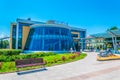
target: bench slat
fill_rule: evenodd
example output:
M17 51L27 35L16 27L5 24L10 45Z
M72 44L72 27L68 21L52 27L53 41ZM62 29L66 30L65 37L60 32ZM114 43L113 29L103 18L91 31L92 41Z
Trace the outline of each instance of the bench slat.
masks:
M38 64L33 64L21 65L15 66L18 68L20 68L30 66L35 66L40 65L44 65L46 63L36 63Z
M18 60L14 61L16 62L16 65L21 65L30 64L41 63L45 62L43 60L43 58L39 58L35 59L34 58L30 59Z
M29 59L17 60L15 62L17 68L28 67L26 66L31 66L44 65L45 64L43 60L43 58L33 58Z

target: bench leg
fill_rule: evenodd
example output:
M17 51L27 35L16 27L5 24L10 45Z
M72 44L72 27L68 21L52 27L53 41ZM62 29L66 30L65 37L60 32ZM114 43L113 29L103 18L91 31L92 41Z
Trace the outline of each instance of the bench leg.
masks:
M16 72L20 72L19 71L18 67Z
M44 69L46 69L44 64L42 67Z

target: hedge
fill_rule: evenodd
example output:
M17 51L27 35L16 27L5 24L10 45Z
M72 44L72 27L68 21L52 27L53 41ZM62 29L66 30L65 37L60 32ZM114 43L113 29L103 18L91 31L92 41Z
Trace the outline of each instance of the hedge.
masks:
M31 54L33 53L30 54L26 54L14 55L8 56L10 55L0 55L0 62L6 62L18 60L23 59L33 58L37 58L51 55L56 55L56 54L51 52L47 53L42 52L39 52L35 53Z
M14 49L16 50L12 49L0 49L0 55L10 56L13 55L19 55L22 51L23 50L18 50Z

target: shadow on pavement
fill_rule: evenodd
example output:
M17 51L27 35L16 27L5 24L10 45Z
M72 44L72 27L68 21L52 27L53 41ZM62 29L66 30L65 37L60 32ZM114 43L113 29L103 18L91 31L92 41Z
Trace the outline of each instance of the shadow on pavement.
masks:
M49 69L44 68L46 69L38 69L34 70L24 71L17 72L17 75L21 75L33 73L38 72L47 71Z

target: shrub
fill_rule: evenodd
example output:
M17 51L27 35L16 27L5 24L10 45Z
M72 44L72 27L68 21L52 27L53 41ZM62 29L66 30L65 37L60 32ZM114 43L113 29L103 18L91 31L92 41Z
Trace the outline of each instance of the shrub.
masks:
M2 63L2 67L0 71L1 72L11 72L16 70L15 63L16 62L2 62L3 64Z
M2 62L0 62L0 70L2 67Z
M7 56L1 55L0 56L0 62L8 61L7 60Z
M73 54L69 56L69 59L73 59L77 56L74 54Z
M50 52L46 53L44 53L45 56L56 55L56 53Z
M65 61L66 59L66 57L64 56L62 56L62 61Z
M80 52L76 52L75 54L76 56L80 56Z
M55 62L53 60L49 62L52 64Z
M13 63L9 63L8 65L8 69L14 68L13 67Z
M47 64L47 60L44 60L44 63Z
M54 61L55 64L57 61L57 59L55 57L53 61Z
M7 49L0 49L0 55L4 55L9 56L14 55L18 55L23 51L21 50L17 50L11 49L13 50Z
M72 56L72 58L73 58L73 55L75 56L75 54L62 54L52 55L42 57L44 58L44 60L45 64L46 62L46 66L52 66L58 64L62 64L68 62L70 62L85 58L85 56L88 54L83 54L85 53L82 54L76 58L75 59L70 59L69 57ZM15 62L13 61L10 62L2 62L2 67L0 71L0 73L7 72L12 72L16 71ZM3 60L3 59L2 59L1 58L3 58L5 59L4 60L4 61L13 60L16 58L19 59L23 59L28 58L27 55L28 54L24 54L22 55L17 55L11 56L0 55L1 57L0 58L1 59L0 60ZM38 68L36 66L34 67L29 67L30 70L32 68ZM23 69L26 70L29 68L27 68ZM39 56L38 53L37 55ZM10 59L8 58L11 57ZM32 57L31 55L30 57ZM63 61L62 59L63 57ZM64 61L66 62L63 62Z
M39 52L41 53L28 54L14 55L8 56L10 55L0 55L0 62L6 62L18 60L23 59L34 58L38 58L46 56L55 55L57 54L49 53L45 53L41 52L43 53Z
M120 50L120 48L117 49Z

